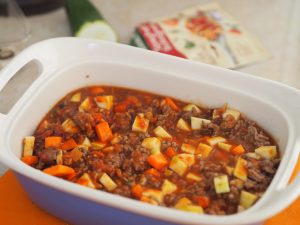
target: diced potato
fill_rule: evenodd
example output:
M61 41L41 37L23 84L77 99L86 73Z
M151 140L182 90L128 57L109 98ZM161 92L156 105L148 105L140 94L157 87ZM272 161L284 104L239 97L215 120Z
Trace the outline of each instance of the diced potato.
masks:
M180 198L176 204L175 207L176 208L184 206L191 205L192 204L191 200L187 199L189 198L184 197L182 198Z
M89 174L85 173L78 179L83 179L87 181L87 187L89 187L95 189L95 186L90 177Z
M170 163L169 168L178 174L178 175L183 176L187 170L188 169L188 165L181 159L178 157L173 157Z
M197 148L197 153L200 154L202 159L203 159L207 158L211 151L212 151L212 147L208 145L201 143L200 142Z
M191 126L192 130L199 130L201 129L203 124L208 124L212 122L209 120L195 117L191 117Z
M230 192L230 188L229 186L228 179L227 175L220 175L222 176L215 177L214 180L214 184L216 193L226 193Z
M80 104L79 108L79 112L84 112L90 110L92 107L91 99L88 97L86 98L85 98L83 102Z
M184 152L192 154L196 154L195 153L196 148L192 145L184 143L181 145L181 150Z
M94 99L96 103L99 108L109 110L113 107L113 103L114 97L111 95L108 95L104 96L96 96Z
M203 214L203 208L201 206L193 205L187 205L183 206L177 207L177 209L188 212L194 213Z
M76 125L73 121L74 120L68 119L67 119L62 123L62 127L65 132L74 133L78 132L78 127Z
M220 149L225 151L229 152L232 147L232 145L226 143L220 142L217 144Z
M254 194L250 193L246 191L242 191L240 197L240 205L245 209L246 209L253 205L256 200L258 200L256 199L259 197Z
M103 173L103 174L99 180L101 184L103 184L105 188L109 191L110 191L114 190L117 186L117 184L105 173Z
M79 92L77 93L76 93L71 97L70 101L73 102L80 102L81 100L81 93Z
M23 152L23 156L31 156L33 155L33 151L35 142L35 137L33 136L28 136L24 138Z
M142 196L148 198L152 200L154 200L159 203L162 203L163 199L163 192L159 190L153 189L146 189L146 190L142 192Z
M159 205L157 201L153 199L143 196L140 198L140 201L148 203L154 205Z
M172 157L175 158L179 158L189 166L191 166L195 164L195 156L192 154L180 153L182 154L178 154Z
M172 138L172 137L165 129L160 126L159 126L157 127L156 127L153 131L156 136L162 138Z
M166 179L165 179L163 184L162 187L162 193L165 195L170 194L177 190L177 186L173 183Z
M202 180L202 178L194 173L190 172L186 175L186 177L187 179L192 180L197 182Z
M238 158L237 163L234 170L234 176L244 181L247 180L247 171L246 164L247 166L247 161L241 158Z
M276 146L262 146L260 147L256 149L255 148L255 153L256 153L262 157L263 158L268 159L272 159L276 158L277 154L277 150Z
M232 175L234 170L234 168L227 166L226 165L226 170L229 175Z
M197 112L201 112L201 110L194 104L189 104L183 107L183 111L192 111L194 108Z
M177 128L182 130L185 131L191 131L191 129L187 122L181 118L180 118L177 123Z
M160 153L161 143L160 139L159 139L155 137L148 137L150 138L145 138L142 143L142 146L150 150L151 152L151 154L155 154Z
M62 150L59 150L56 157L56 162L58 165L62 165L63 163L63 156L62 158L63 154Z
M132 126L132 131L141 132L145 133L147 131L149 124L149 120L144 117L144 114L140 113L142 114L138 114L135 118L134 122Z
M261 155L256 154L258 153L253 152L249 152L245 154L247 156L251 158L258 159L262 158L259 156Z
M236 110L229 108L227 108L223 114L223 118L226 118L227 115L231 115L235 120L238 120L240 116L240 112Z
M216 137L212 137L207 139L207 141L209 144L209 145L213 146L219 143L220 142L226 142L226 139L222 137L218 136Z
M105 146L106 148L106 143L96 142L92 142L91 144L91 148L95 149L96 150L100 150L104 148Z
M91 143L89 139L90 138L85 137L85 138L81 145L89 147L91 147Z

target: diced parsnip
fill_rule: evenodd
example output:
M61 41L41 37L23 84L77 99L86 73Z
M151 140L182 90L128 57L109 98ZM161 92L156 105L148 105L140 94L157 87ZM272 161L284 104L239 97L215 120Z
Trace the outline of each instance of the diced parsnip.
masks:
M197 111L195 112L201 112L201 110L194 104L189 104L183 107L183 111L192 111L193 109Z
M196 181L197 182L202 180L202 178L194 173L190 172L186 175L186 178L189 180Z
M105 188L109 191L110 191L114 190L117 186L117 184L105 173L103 173L103 174L99 180L101 184L103 184Z
M62 127L65 132L74 133L78 132L78 128L74 122L74 121L71 120L71 119L67 119L62 123Z
M158 203L162 203L163 199L163 195L162 191L154 189L147 189L142 192L142 196L148 198L157 202Z
M142 143L142 146L150 150L151 152L151 154L155 154L160 153L161 143L160 139L159 139L155 137L148 137L150 138L145 138Z
M63 156L62 158L63 154L62 150L59 150L57 153L56 159L56 163L59 165L62 165L63 163Z
M192 205L192 201L185 197L183 197L179 199L177 203L176 203L174 207L176 208L189 205Z
M227 140L225 138L218 136L214 137L212 137L207 139L207 143L208 142L210 146L213 146L219 143L220 142L224 142Z
M238 158L234 171L234 176L244 181L247 180L247 171L246 164L247 166L247 161L241 158Z
M184 143L181 145L181 150L184 152L192 154L196 154L195 153L196 148L192 145Z
M24 143L23 148L23 156L32 156L35 142L35 137L33 136L27 136L26 138L25 136L23 143Z
M81 100L81 92L77 92L79 93L76 93L71 97L70 101L73 102L80 102Z
M242 191L240 197L240 205L245 209L246 209L253 205L256 200L258 200L256 199L259 197L254 194L250 193L246 191Z
M85 138L82 143L81 145L89 147L91 147L91 143L88 137L85 137Z
M83 102L80 104L79 108L79 112L84 112L90 110L92 107L92 103L90 97L86 97L88 98L85 98Z
M191 117L191 126L192 130L199 130L201 129L203 124L208 124L212 122L209 120L195 117Z
M113 107L113 103L114 97L111 95L107 95L105 96L96 96L94 99L96 103L96 104L99 108L109 110Z
M132 126L132 131L141 132L145 133L147 131L149 124L149 120L144 117L144 114L140 113L142 114L138 114L135 118L134 122Z
M189 125L186 121L181 118L180 118L177 123L177 128L184 131L191 131L191 129Z
M172 137L165 129L160 126L159 126L157 127L156 127L153 131L156 136L162 138L172 138Z
M177 209L188 212L194 213L203 214L203 208L201 206L193 205L187 205L183 206L177 207Z
M272 159L276 158L277 154L277 150L276 146L262 146L260 147L256 149L255 148L255 153L256 153L262 157L263 158L268 159Z
M232 175L234 170L235 169L229 166L226 166L226 170L229 175Z
M222 150L229 152L232 147L232 145L226 143L220 142L216 145L218 145L218 149L219 148Z
M104 148L105 146L106 148L106 143L98 142L92 142L91 144L91 148L95 149L96 150L100 150Z
M220 194L221 193L226 193L230 192L230 188L229 186L228 179L227 175L220 175L222 176L215 177L214 180L214 184L216 193Z
M162 193L165 195L170 194L177 190L177 186L173 183L166 179L165 179L163 184L162 187Z
M183 176L187 170L188 169L188 165L181 159L177 157L174 156L171 161L169 167L172 170L178 174L178 175Z
M223 114L223 118L226 118L226 116L230 115L236 120L238 120L240 116L240 112L234 109L228 108L227 108Z
M207 158L212 150L212 147L208 145L201 143L199 143L199 144L196 151L197 151L198 154L200 154L202 159L203 159Z
M252 158L256 159L260 159L261 158L260 155L256 154L258 153L253 152L249 152L245 154L246 156Z
M80 179L85 180L87 181L87 185L85 186L95 189L95 186L90 177L88 173L84 173L79 179L82 180Z
M195 156L192 154L180 153L182 154L178 154L173 157L173 158L176 157L174 158L179 158L185 162L188 166L191 166L195 164Z

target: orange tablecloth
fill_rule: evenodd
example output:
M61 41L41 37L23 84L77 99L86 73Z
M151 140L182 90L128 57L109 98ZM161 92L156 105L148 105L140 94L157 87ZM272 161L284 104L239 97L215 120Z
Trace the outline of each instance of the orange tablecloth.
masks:
M27 225L66 225L69 224L55 217L48 214L44 211L33 204L11 171L8 171L4 176L0 178L0 212L1 224L10 225L20 225L18 224ZM265 225L280 225L289 224L293 225L300 224L300 197L292 205L282 212L274 217L265 222ZM295 177L296 171L300 171L300 159L294 172L293 177Z

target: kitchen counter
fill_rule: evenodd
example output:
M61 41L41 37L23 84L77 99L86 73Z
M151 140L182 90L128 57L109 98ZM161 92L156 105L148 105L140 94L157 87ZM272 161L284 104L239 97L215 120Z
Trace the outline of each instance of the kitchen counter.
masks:
M273 56L267 60L237 69L237 70L258 76L278 81L300 89L300 13L300 1L296 0L264 0L266 1L254 0L250 1L244 0L239 1L233 0L219 0L218 3L233 16L261 41L271 54ZM116 31L119 37L120 42L128 44L135 27L142 22L169 14L197 4L205 4L212 1L202 0L188 0L184 1L176 0L154 0L150 1L142 0L138 1L134 0L91 0L99 8L106 19ZM40 15L28 17L28 22L31 27L31 37L24 43L19 44L13 47L18 51L32 44L42 40L55 37L70 36L71 33L66 14L63 7L54 11ZM12 80L7 88L0 93L0 112L4 113L9 111L9 109L37 74L36 66L31 64L21 70L18 75ZM0 164L0 175L7 169ZM8 62L6 61L0 61L0 69ZM0 36L5 29L0 28Z

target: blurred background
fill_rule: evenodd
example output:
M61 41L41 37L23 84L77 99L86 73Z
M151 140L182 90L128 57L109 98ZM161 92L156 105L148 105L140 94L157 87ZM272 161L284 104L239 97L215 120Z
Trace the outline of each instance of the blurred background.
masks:
M254 75L278 81L300 89L300 0L218 0L214 1L202 0L122 0L91 0L96 9L100 11L104 18L117 34L119 42L129 44L130 40L133 36L135 28L142 23L152 19L166 16L192 6L216 2L242 24L249 31L255 36L270 53L271 57L265 60L236 69ZM59 37L72 36L72 32L68 19L63 0L0 0L0 70L17 54L23 49L32 44L50 38ZM35 76L37 69L32 65L28 65L20 71L18 76L12 80L9 86L0 92L0 113L7 112L17 98L21 95L25 88ZM0 165L0 173L6 170Z

